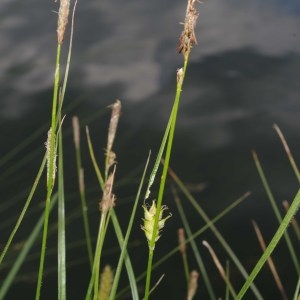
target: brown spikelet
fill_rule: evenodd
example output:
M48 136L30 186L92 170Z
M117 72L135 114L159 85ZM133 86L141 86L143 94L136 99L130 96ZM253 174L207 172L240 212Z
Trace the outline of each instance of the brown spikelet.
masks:
M112 108L112 112L110 121L108 133L107 150L108 154L111 151L112 147L114 141L118 123L121 112L121 103L119 100L115 100L117 101L112 105L110 107Z
M57 29L58 39L58 44L62 44L64 39L66 27L68 22L69 11L70 7L70 0L60 0L60 6L58 14L58 25Z
M178 237L179 251L183 254L185 254L186 250L186 245L185 232L183 228L179 228L178 231Z
M72 119L73 135L74 142L76 150L78 150L80 146L80 129L79 120L77 116L73 116Z
M109 125L107 143L106 154L107 158L106 165L106 174L112 165L113 166L116 162L116 155L112 150L112 148L116 133L120 116L121 114L121 102L117 99L116 102L110 106L112 108L112 112Z
M79 172L79 190L81 194L83 194L85 189L84 178L84 170L82 167Z
M115 206L115 196L112 192L113 184L114 182L115 168L111 174L110 172L110 174L106 182L105 182L102 199L100 203L99 204L100 211L104 212L105 213L109 211L109 209Z
M194 6L195 2L199 2L196 0L188 0L187 8L186 13L184 25L184 29L181 34L179 41L178 50L179 53L183 53L184 57L188 52L189 54L190 50L194 44L197 44L197 41L195 33L195 28L197 19L199 15L199 14L195 7Z
M199 273L197 271L193 270L190 274L189 281L187 297L187 300L191 300L193 299L195 295L197 290L198 284Z

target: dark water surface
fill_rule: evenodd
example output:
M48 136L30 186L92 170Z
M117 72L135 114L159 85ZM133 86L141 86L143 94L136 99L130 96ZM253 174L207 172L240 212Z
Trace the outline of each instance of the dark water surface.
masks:
M275 122L282 130L294 154L296 162L300 160L299 116L300 110L299 94L300 44L300 6L298 0L280 1L261 1L215 0L199 4L200 15L197 30L198 46L193 49L181 101L171 166L187 185L206 184L206 189L192 192L211 218L247 191L252 191L251 196L216 225L250 272L261 253L250 220L256 219L268 242L274 232L277 224L256 170L251 154L254 148L258 153L278 204L283 200L291 201L299 187L277 135L272 127ZM125 226L144 163L150 149L156 154L169 116L175 91L176 69L182 66L182 57L175 52L185 11L185 1L106 0L102 1L79 1L76 15L73 54L65 105L66 118L64 123L66 172L67 210L70 218L67 229L69 250L68 295L70 299L83 299L89 276L85 248L81 245L83 232L78 214L79 204L73 145L70 129L72 115L78 115L83 125L89 125L100 162L104 151L109 114L106 106L121 98L123 108L115 149L118 159L116 192L118 199L116 211ZM0 108L1 158L0 192L1 246L5 242L32 184L45 150L44 144L50 115L55 55L56 3L30 0L25 2L5 1L0 2L0 24L1 104ZM178 254L153 273L156 281L162 273L167 274L152 299L185 299L184 275ZM35 255L39 250L39 244L30 252L33 256L22 268L7 299L33 299L39 259ZM165 202L174 216L166 224L164 233L157 247L157 259L176 246L176 232L181 224L168 184ZM101 196L83 140L83 157L87 181L89 212L94 236L98 225L98 201ZM211 233L205 232L197 241L218 296L224 295L224 287L208 253L201 243L204 238L212 244L224 265L228 256ZM54 232L50 237L42 299L56 299L55 253L56 238ZM284 283L290 298L293 293L297 277L283 242L273 255L281 277L290 279ZM145 269L147 246L139 226L142 221L138 219L132 238L132 253L137 275ZM41 185L31 207L31 213L16 237L16 243L25 240L38 218L45 193ZM258 279L258 285L265 299L281 299L267 268ZM199 229L204 223L183 197L184 206L193 230ZM0 275L0 282L4 280L15 255L11 253ZM243 282L238 272L232 267L231 276L237 291ZM12 157L5 156L28 138L32 139ZM198 299L207 299L207 294L200 277ZM116 265L116 256L113 252L104 256L105 263ZM113 248L116 243L108 238L107 247ZM191 266L196 267L190 251ZM250 291L246 299L254 299ZM54 212L52 223L57 219Z

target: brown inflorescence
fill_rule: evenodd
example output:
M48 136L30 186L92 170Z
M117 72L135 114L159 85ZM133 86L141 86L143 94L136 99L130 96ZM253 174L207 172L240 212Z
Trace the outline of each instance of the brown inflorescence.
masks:
M69 11L70 7L70 0L60 0L60 6L58 14L58 25L57 29L58 39L58 43L60 46L63 42L65 34L66 27L68 22Z
M197 41L195 33L195 28L197 19L199 15L199 14L195 7L194 6L195 2L198 2L198 0L188 0L187 8L186 13L185 20L183 24L184 25L184 29L181 34L179 41L178 50L179 53L183 53L184 57L188 52L189 54L190 50L194 44L197 44Z

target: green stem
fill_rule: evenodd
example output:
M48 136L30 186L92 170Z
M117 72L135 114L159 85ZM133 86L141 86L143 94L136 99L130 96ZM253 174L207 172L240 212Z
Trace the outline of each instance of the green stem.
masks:
M54 163L56 158L56 145L55 132L56 128L57 108L58 97L60 72L60 62L61 46L58 44L57 50L56 63L53 98L52 105L51 133L49 141L47 141L49 149L48 166L47 175L48 173L47 184L47 193L45 209L45 218L44 223L42 243L40 261L38 277L36 292L36 300L40 299L40 294L43 274L45 258L47 239L48 227L50 211L50 203L54 182L54 178L53 176L55 169Z
M164 193L165 186L167 173L168 171L171 154L173 143L175 129L179 104L182 90L182 86L186 72L189 55L189 52L187 52L184 59L184 63L182 75L181 79L177 81L177 85L175 98L173 108L171 114L171 123L170 132L169 132L167 145L165 158L158 195L157 204L157 212L155 218L153 235L151 240L149 244L149 252L147 269L147 273L144 299L148 300L149 296L151 278L151 274L154 250L155 246L155 239L158 233L158 227L159 217L161 213L162 201Z

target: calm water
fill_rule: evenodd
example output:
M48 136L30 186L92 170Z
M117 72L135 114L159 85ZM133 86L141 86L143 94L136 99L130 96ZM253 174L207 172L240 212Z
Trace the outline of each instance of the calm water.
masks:
M252 196L217 224L250 271L261 253L250 223L251 218L257 220L268 241L275 229L276 223L261 184L250 151L256 148L277 201L292 200L299 186L272 125L276 122L284 133L295 156L296 162L300 160L299 118L300 22L300 6L298 0L280 1L221 1L217 0L199 4L200 15L197 30L198 46L193 49L180 107L177 130L171 165L186 184L206 183L206 190L193 193L211 218L248 190L252 191ZM72 114L78 114L83 125L89 124L100 162L105 144L108 117L104 108L118 98L122 101L123 111L115 147L118 157L117 179L120 183L116 190L120 217L125 223L130 205L136 191L141 170L150 148L155 155L162 137L174 96L176 71L182 64L182 57L175 52L185 10L186 1L135 1L79 1L76 16L73 55L65 106L66 116L65 122L66 180L70 221L68 228L69 245L82 239L79 216L71 217L77 210L77 182L74 165L75 161L70 130ZM2 1L0 5L1 25L0 29L1 99L0 119L1 125L1 171L0 191L3 207L0 211L1 220L8 220L0 227L6 239L31 185L42 157L50 113L55 54L56 3L29 0L25 2ZM82 300L89 274L86 267L85 250L81 245L69 250L70 270L68 297ZM160 299L165 291L173 299L183 299L184 292L182 268L177 256L161 267L154 277L167 273L156 299ZM16 299L19 292L32 300L38 263L34 256L22 269L15 287L7 299ZM168 190L165 200L173 215L160 242L159 257L176 245L176 230L181 225L171 196ZM100 194L88 156L84 155L92 227L97 228L98 216L96 209ZM32 206L33 217L28 217L16 240L21 241L27 237L36 221L40 205L43 201L44 191L42 186ZM55 262L55 256L49 256L46 268L49 272L44 281L43 299L54 299L56 279L51 267ZM140 230L132 234L137 244L132 246L138 272L144 270L144 256L146 245ZM296 277L289 260L278 252L276 259L283 279L287 274L292 277L286 287L291 296ZM224 287L204 248L203 253L218 295L223 295ZM202 238L212 243L225 264L227 257L219 244L209 232L197 239L200 249ZM188 204L184 204L193 229L198 229L203 223ZM5 155L34 134L33 139L10 160ZM278 294L271 294L259 283L266 299L279 299ZM236 287L243 282L234 269L231 276L236 280ZM55 251L56 237L52 234L49 243L49 248ZM199 298L206 299L206 292L200 281ZM116 262L113 254L105 258L111 265ZM261 276L262 282L271 278L267 273ZM6 267L0 274L0 282L6 275ZM273 293L276 289L271 281L269 290ZM108 241L108 246L114 247L114 241ZM39 250L38 244L32 253Z

